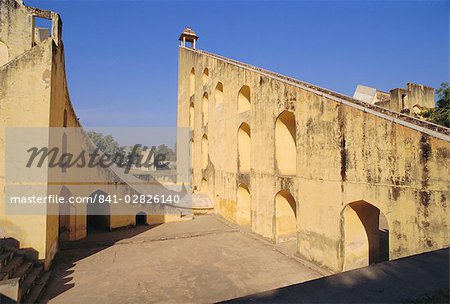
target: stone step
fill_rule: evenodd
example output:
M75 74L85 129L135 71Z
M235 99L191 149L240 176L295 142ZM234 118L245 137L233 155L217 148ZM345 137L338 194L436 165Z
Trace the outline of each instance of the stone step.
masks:
M44 273L44 268L42 264L38 263L36 263L29 272L26 277L22 282L21 287L22 298L26 298L25 297L30 291L32 287L36 284L39 277L43 275Z
M34 264L34 262L29 260L25 260L14 272L11 277L12 278L20 278L22 283L24 279L25 279L29 272L32 268Z
M17 301L13 300L10 298L1 294L0 295L0 303L3 304L17 304Z
M20 243L16 239L10 238L3 238L1 239L0 240L0 247L2 247L8 249L16 249L16 250L20 248Z
M20 283L18 278L14 279L0 280L0 302L1 304L8 303L16 303L20 302Z
M24 261L24 256L20 255L16 255L4 266L0 269L0 280L3 280L11 278L11 277L14 272Z
M10 250L4 250L0 255L0 272L2 268L5 267L8 262L12 259L14 255L14 251Z
M46 272L41 276L40 277L36 283L32 288L26 297L22 302L23 303L38 303L40 297L43 293L48 282L50 278L50 272Z

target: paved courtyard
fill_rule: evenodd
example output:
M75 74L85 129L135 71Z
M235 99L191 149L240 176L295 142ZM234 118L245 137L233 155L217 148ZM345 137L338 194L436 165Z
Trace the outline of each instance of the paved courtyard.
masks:
M52 303L139 303L160 301L167 302L214 302L227 300L249 295L322 277L324 273L303 264L291 256L295 252L293 243L275 246L212 215L203 215L189 221L164 224L156 227L143 226L106 233L96 233L81 241L68 243L58 255L53 266L54 275L42 300Z

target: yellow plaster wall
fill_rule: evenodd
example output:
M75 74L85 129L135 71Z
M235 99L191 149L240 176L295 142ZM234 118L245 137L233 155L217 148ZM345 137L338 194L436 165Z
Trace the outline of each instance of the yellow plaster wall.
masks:
M32 127L51 128L39 143L43 147L61 147L63 133L68 137L67 151L77 155L82 151L92 151L94 146L84 135L70 100L65 71L64 46L61 40L61 21L58 14L25 6L13 0L0 0L0 45L4 47L0 51L0 64L6 63L0 67L0 157L0 237L11 237L17 239L22 247L30 247L38 251L40 259L45 259L46 269L50 266L52 260L58 249L60 218L58 214L61 209L55 204L48 206L43 215L14 216L5 213L5 130L9 127ZM48 169L45 163L40 182L41 188L31 194L43 197L52 194L59 196L64 186L70 195L87 197L98 190L121 197L139 193L134 187L124 183L125 179L110 169L98 168L69 168L64 174L60 168ZM86 213L86 205L69 205L69 215L61 217L61 222L68 226L68 240L75 240L86 237L87 218ZM144 207L119 204L111 206L109 215L103 216L109 229L135 225L135 215ZM52 37L44 41L33 41L33 15L53 20ZM171 210L170 214L152 215L149 223L180 220L180 214ZM139 180L128 177L134 184L140 184ZM67 115L67 128L64 128L65 111Z
M47 225L47 220L45 215L40 216L36 215L9 215L5 214L5 137L7 127L44 127L48 126L50 111L51 79L52 63L52 41L48 40L24 54L18 59L12 61L0 68L0 117L0 143L1 147L0 170L0 227L3 235L18 239L23 247L31 247L38 251L40 258L44 258L47 247L46 229ZM38 195L46 196L45 182L42 186L43 193L34 193ZM44 142L49 139L42 138Z
M238 221L237 206L238 185L242 183L248 185L251 196L251 227L254 232L275 241L274 213L275 195L281 190L289 190L297 204L297 237L298 255L333 271L342 271L344 262L343 208L349 203L363 200L377 207L387 218L390 234L390 258L397 258L445 247L450 245L448 224L448 156L450 148L449 142L338 102L314 91L304 89L191 49L179 47L178 102L178 127L189 127L189 106L193 103L193 186L199 189L203 178L208 182L208 194L215 204L215 212L232 221ZM297 162L292 165L296 173L286 177L275 169L275 120L284 110L295 113ZM251 127L251 173L243 173L238 171L238 145L237 130L244 121ZM238 94L243 85L250 86L250 111L238 113ZM206 91L209 96L209 120L205 127L202 123L202 97ZM206 170L202 166L201 140L205 133L208 138L208 162ZM190 74L193 67L195 71L195 88L189 92ZM216 86L219 82L223 84L222 102L218 102ZM206 67L210 73L204 83L202 72Z

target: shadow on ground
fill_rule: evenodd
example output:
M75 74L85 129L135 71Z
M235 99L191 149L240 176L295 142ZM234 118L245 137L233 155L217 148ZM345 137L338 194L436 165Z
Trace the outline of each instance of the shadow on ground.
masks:
M158 226L158 225L148 226L150 225L143 225L129 228L123 228L112 231L108 231L97 229L89 232L87 238L81 240L62 242L60 245L60 249L55 258L51 269L52 273L52 278L49 284L53 287L47 290L45 296L41 301L45 303L75 286L72 275L74 271L73 269L76 264L76 262L99 252L114 245L119 241L131 238Z
M450 248L440 250L408 257L383 263L314 280L231 300L221 303L252 303L256 302L275 303L406 303L449 303L449 258Z

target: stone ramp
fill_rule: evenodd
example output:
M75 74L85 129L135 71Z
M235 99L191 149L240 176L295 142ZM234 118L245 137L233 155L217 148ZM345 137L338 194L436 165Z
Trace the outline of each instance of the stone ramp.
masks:
M404 303L448 303L449 279L449 260L450 248L440 250L390 261L310 281L227 301L222 303L252 303L256 302L273 303Z
M181 46L184 49L211 57L219 60L260 74L280 81L289 84L303 88L314 92L318 94L360 110L404 126L410 128L429 134L432 136L448 141L450 140L450 129L444 126L435 124L428 121L423 120L398 112L393 111L383 107L367 103L343 94L327 89L290 77L235 60L216 54L202 50Z

